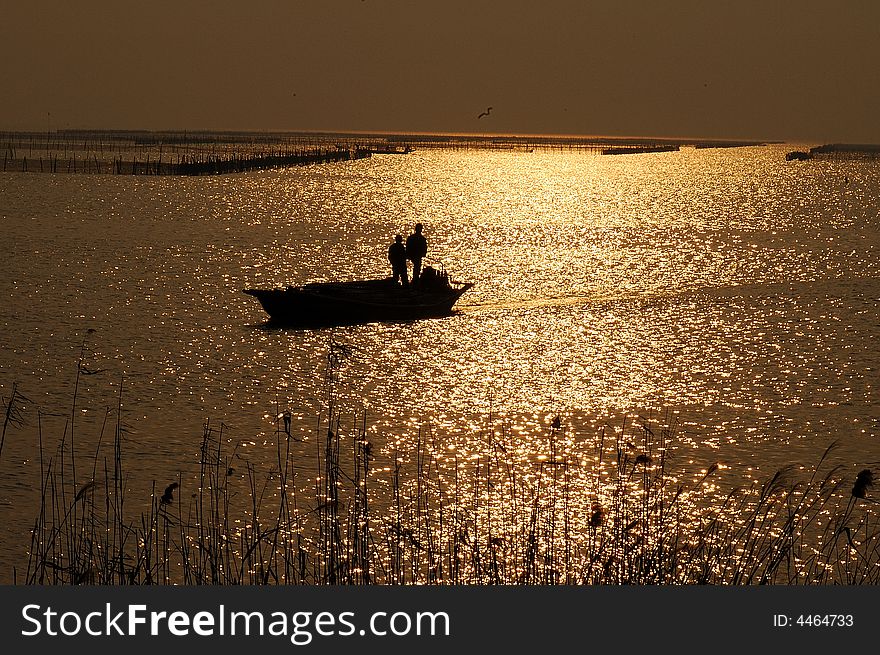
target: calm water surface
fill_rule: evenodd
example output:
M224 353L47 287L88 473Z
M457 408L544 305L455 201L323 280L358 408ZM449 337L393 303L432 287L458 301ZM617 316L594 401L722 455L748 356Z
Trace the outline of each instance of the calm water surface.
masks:
M609 157L576 152L430 151L337 164L220 177L182 178L6 174L0 175L0 391L7 400L14 382L26 397L22 425L8 428L0 465L0 569L6 570L26 553L39 479L39 427L46 452L55 452L74 415L76 446L88 463L99 442L111 440L120 381L130 481L135 496L196 468L204 422L222 425L230 446L257 466L272 464L278 412L291 410L296 434L313 435L325 398L324 376L330 339L349 347L341 371L342 404L352 415L366 412L368 430L379 447L411 441L427 425L441 445L473 452L490 416L503 417L511 434L525 442L545 434L554 415L562 415L573 438L593 439L603 421L617 426L627 413L659 420L672 410L679 425L674 447L682 465L724 461L731 476L758 478L789 462L813 464L833 440L842 444L836 456L854 471L880 462L880 401L877 396L880 286L880 164L868 162L784 162L788 145ZM429 321L299 331L269 328L259 305L242 288L386 275L385 251L395 233L407 234L417 220L425 224L430 252L458 280L476 282L451 317ZM80 376L75 409L73 398L80 353L88 373Z

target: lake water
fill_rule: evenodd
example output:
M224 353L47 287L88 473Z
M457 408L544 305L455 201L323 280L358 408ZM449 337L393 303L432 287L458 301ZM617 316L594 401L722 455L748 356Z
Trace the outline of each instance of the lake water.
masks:
M487 425L497 418L523 443L540 438L559 414L573 439L594 439L600 425L620 426L625 415L678 423L673 448L682 467L724 461L730 478L758 479L789 463L814 464L833 440L841 444L834 457L851 471L880 464L880 400L877 395L880 286L880 164L869 161L784 162L785 145L618 156L572 151L426 150L342 163L236 175L190 178L6 173L0 176L0 392L7 401L15 382L23 395L22 424L8 427L0 461L0 568L4 575L25 557L39 497L39 433L46 453L55 453L73 418L77 452L83 454L76 483L87 479L97 443L111 441L121 380L126 459L133 497L197 470L203 424L224 425L224 437L242 460L270 468L279 413L290 410L295 435L314 436L326 394L325 373L330 340L348 347L340 372L340 407L364 420L378 449L406 445L428 428L441 447L474 452ZM317 330L268 328L263 311L242 288L388 275L386 251L395 233L408 234L416 222L424 223L431 259L442 262L453 278L476 283L446 319Z

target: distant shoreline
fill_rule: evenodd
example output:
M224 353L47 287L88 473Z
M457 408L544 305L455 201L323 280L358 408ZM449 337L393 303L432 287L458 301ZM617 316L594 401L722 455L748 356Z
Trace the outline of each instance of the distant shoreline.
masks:
M47 131L22 131L10 130L0 131L0 142L12 139L59 139L133 141L140 144L179 143L275 143L281 141L379 141L399 143L458 143L463 142L493 144L500 143L513 143L543 145L618 146L626 145L641 146L741 147L785 143L777 141L701 138L683 138L636 136L565 135L458 133L361 132L357 131L246 131L224 130L148 130L98 129L63 129Z
M407 154L420 149L501 150L527 152L538 150L565 150L610 155L675 152L684 147L700 149L759 146L767 143L749 141L600 137L367 133L161 131L130 130L57 130L42 132L0 132L0 147L3 151L2 172L25 172L166 175L188 175L217 174L364 158L374 154Z

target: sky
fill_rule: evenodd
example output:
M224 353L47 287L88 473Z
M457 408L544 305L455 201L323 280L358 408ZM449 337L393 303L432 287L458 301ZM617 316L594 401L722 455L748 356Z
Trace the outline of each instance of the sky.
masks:
M528 0L152 0L138 3L100 0L0 0L0 130L92 129L427 132L604 135L868 143L880 143L880 3L875 0Z

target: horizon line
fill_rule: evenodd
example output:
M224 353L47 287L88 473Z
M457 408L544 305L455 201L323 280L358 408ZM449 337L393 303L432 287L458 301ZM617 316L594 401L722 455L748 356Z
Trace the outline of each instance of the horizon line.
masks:
M590 140L624 140L690 142L733 142L753 145L814 142L828 143L819 139L763 139L736 137L633 134L605 134L534 132L480 132L432 130L366 130L344 129L280 129L196 128L114 128L66 127L53 129L0 129L0 134L34 135L88 133L103 134L214 134L247 135L353 136L361 137L380 136L409 137L432 137L472 139L505 139Z

